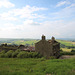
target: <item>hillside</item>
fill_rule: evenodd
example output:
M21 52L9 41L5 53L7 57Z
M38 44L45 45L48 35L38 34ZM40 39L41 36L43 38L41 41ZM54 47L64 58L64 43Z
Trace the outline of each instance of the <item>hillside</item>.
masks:
M35 46L35 43L39 41L39 39L0 39L0 44L5 43L7 43L9 45L15 45L13 44L17 45L21 45L22 43L22 45ZM60 48L64 51L72 51L70 50L75 49L75 43L72 39L72 42L71 39L69 40L65 41L67 40L57 40L60 44Z
M46 60L42 58L37 59L36 57L36 59L28 58L21 59L15 58L16 59L12 58L0 58L0 75L75 75L75 58L69 59L65 59L61 60L63 59L58 59Z

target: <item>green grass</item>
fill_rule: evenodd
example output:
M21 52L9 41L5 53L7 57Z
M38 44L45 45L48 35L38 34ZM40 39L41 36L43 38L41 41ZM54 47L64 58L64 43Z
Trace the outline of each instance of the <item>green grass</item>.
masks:
M23 45L29 44L30 45L34 44L33 45L37 42L39 41L35 40L31 40L27 41L19 40L20 41L14 41L13 43L18 45L22 44Z
M72 49L62 48L61 49L65 52L71 52Z
M13 41L13 43L18 45L23 44L23 45L28 44L32 45L33 42L33 45L40 40L31 40L27 41L29 40L25 41L23 40L19 40L17 41ZM73 46L71 45L75 46L75 42L62 40L56 40L62 44L64 44L66 46Z
M46 60L42 58L37 59L29 58L20 59L16 58L0 58L0 75L45 75L49 74L54 75L75 75L75 58L69 59L65 59L61 60L63 59L58 59Z
M66 46L75 46L75 42L62 40L56 40L62 44L64 44Z
M13 43L18 45L22 44L23 45L29 44L31 46L35 46L35 43L39 41L40 40L26 40L28 41L20 40L16 40L18 41L14 41L10 44L14 44ZM65 45L66 46L75 46L75 42L62 40L57 40L58 42ZM63 48L60 48L64 51L70 52L72 49L73 48L68 49L67 47ZM75 49L74 47L73 49ZM8 42L8 44L9 44L9 43Z

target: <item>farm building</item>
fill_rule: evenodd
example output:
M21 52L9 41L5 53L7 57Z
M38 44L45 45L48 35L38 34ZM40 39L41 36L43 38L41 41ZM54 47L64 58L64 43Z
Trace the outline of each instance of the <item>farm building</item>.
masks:
M52 37L52 39L47 41L45 38L44 34L42 37L42 40L38 41L40 42L35 43L35 50L44 56L46 56L48 58L51 56L53 56L57 58L59 57L60 53L60 43L56 41L54 37Z
M35 52L35 47L31 46L27 46L21 45L17 48L20 49L22 51L33 52Z

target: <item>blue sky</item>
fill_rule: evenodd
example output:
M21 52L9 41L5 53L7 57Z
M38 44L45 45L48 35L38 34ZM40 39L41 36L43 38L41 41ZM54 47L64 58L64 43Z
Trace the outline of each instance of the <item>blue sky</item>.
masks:
M52 37L50 36L53 36L57 38L75 38L75 0L0 0L0 38L39 38L44 34L48 39Z

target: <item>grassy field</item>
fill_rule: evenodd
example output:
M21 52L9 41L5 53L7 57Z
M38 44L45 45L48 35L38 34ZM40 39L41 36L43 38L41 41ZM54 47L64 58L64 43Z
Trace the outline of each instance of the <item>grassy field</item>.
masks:
M35 43L39 41L40 40L31 40L27 41L19 40L18 41L14 41L13 43L18 45L23 44L24 45L28 44L32 46L35 46ZM75 46L75 42L62 40L57 40L58 42L65 45L66 46L73 46L71 45ZM60 48L64 51L70 52L72 49L71 47L70 49L64 48Z
M61 49L65 52L71 52L72 49L62 48Z
M58 42L65 45L65 46L75 46L75 42L62 40L57 40ZM68 49L67 47L63 48L61 48L62 50L67 52L71 52L72 48ZM74 47L74 49L75 49L75 48Z
M33 45L37 42L39 41L37 40L31 40L27 41L21 40L17 40L19 41L14 41L13 43L18 45L22 44L23 45L30 44L28 45Z
M35 46L35 43L39 41L40 40L28 40L20 39L22 40L18 40L10 41L12 42L7 44L11 44L22 45L20 44L25 45ZM75 42L63 40L57 40L58 42L66 46L71 46L75 46ZM64 51L70 52L72 49L73 48L68 49L67 47L64 48L62 47L60 48ZM74 47L73 50L74 49L75 49Z
M57 59L47 60L43 58L36 59L30 58L21 59L17 58L0 58L0 75L75 75L75 58L69 59L62 59L64 60L60 59Z
M66 45L67 46L73 46L71 45L75 46L75 42L63 40L56 40L62 44Z
M40 40L31 40L27 41L21 40L17 40L19 41L13 41L13 43L18 45L23 44L23 45L28 44L32 45L33 44L34 44ZM62 40L57 40L58 42L67 46L73 46L71 45L75 46L75 42Z

